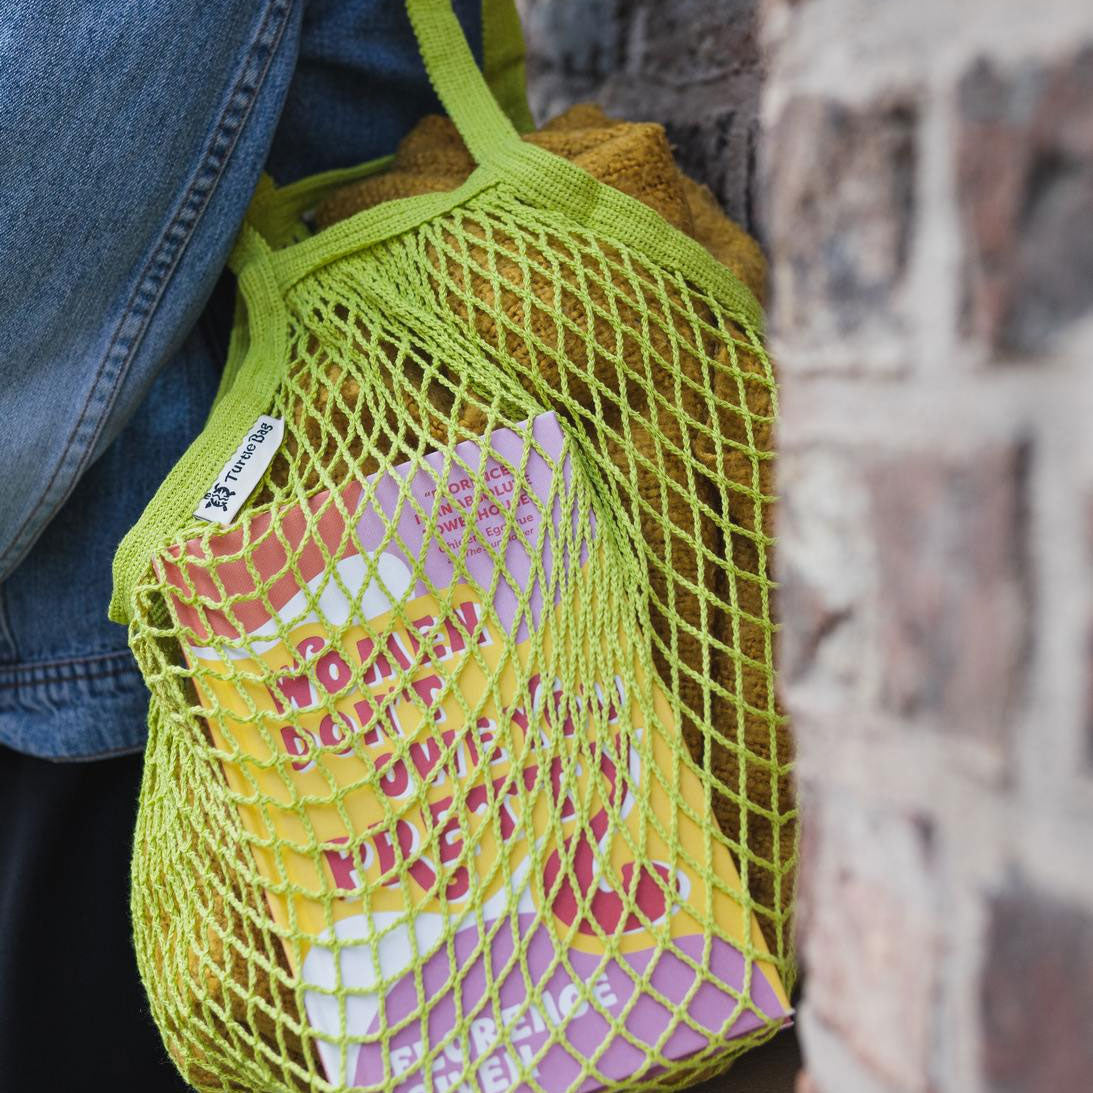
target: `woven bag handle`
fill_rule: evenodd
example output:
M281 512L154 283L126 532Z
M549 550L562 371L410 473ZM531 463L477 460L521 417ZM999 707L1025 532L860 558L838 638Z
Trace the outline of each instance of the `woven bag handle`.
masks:
M487 82L497 102L519 132L527 132L535 127L527 99L526 88L525 45L521 23L514 0L482 0L482 37L483 71Z
M481 164L496 159L506 148L520 145L519 132L478 66L449 0L406 0L408 11L428 75L445 109L463 138L474 159ZM501 51L519 35L519 20L509 0L504 18L498 10L489 22L494 28L484 37L484 66L493 77L497 74L499 61L504 55ZM499 93L510 99L516 82L523 82L522 58L518 70L508 70L503 80L495 80Z
M528 132L535 127L526 96L525 46L521 24L514 0L481 0L482 70L480 74L470 51L458 61L470 78L487 82L486 94L505 115L509 125L519 132ZM246 218L275 249L290 243L302 213L339 188L385 168L391 160L389 156L369 162L310 176L280 187L267 175L263 174ZM454 41L466 44L460 25L453 15ZM420 36L415 22L415 33L432 82L436 87L436 81L420 43ZM236 252L229 263L234 272L239 272L241 256ZM451 9L447 0L442 0L438 7ZM450 103L442 100L451 114Z

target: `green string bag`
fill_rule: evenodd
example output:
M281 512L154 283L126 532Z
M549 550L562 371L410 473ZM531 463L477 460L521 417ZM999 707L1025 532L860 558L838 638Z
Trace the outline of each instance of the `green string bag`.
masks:
M788 733L773 693L769 510L775 390L755 299L731 272L648 207L519 136L528 126L518 24L509 0L486 0L484 72L478 70L447 0L407 0L423 57L439 96L479 166L458 190L388 201L311 235L300 216L345 182L383 170L386 160L286 187L260 186L232 258L240 296L225 376L210 420L117 551L112 617L125 624L151 693L148 747L134 849L132 907L136 952L155 1020L182 1075L199 1090L576 1090L678 1088L710 1075L787 1023L794 972L789 920L797 846Z

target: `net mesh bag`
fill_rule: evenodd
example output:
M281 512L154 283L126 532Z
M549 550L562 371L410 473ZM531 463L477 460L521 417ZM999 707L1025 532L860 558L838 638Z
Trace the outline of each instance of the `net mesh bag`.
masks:
M789 926L796 842L789 736L774 692L770 516L775 389L753 293L710 253L733 254L705 196L685 181L677 212L638 148L628 174L581 161L604 146L602 115L571 117L523 141L474 62L446 2L411 0L409 6L428 71L453 121L429 120L452 131L415 167L415 137L394 158L346 176L258 194L233 259L241 296L225 380L209 423L118 551L114 604L151 691L150 731L134 851L132 901L135 948L155 1019L181 1074L199 1090L575 1090L682 1087L715 1072L787 1022L794 969ZM296 214L320 195L318 234L308 235ZM249 498L241 484L258 461L264 470Z

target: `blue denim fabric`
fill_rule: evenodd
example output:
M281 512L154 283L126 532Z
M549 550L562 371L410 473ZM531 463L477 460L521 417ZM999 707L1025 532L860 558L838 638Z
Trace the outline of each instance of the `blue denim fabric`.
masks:
M112 553L167 471L200 429L212 400L225 352L230 284L209 304L261 169L282 181L383 155L427 111L439 109L421 66L403 5L395 0L267 0L263 2L158 0L106 6L79 0L9 0L0 27L0 161L6 166L0 202L0 570L0 744L48 758L93 758L141 747L145 736L146 697L122 629L106 620ZM480 43L480 0L456 0L472 45Z

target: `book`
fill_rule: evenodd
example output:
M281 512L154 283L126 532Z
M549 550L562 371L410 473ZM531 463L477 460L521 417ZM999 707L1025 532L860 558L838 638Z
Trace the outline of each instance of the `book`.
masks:
M409 1092L426 1089L503 1091L595 1089L789 1019L791 1009L756 922L742 901L740 879L652 664L648 637L635 632L607 530L596 526L591 492L556 414L545 413L522 425L424 454L359 482L245 515L239 525L190 540L157 561L200 707L258 872L329 1081Z

